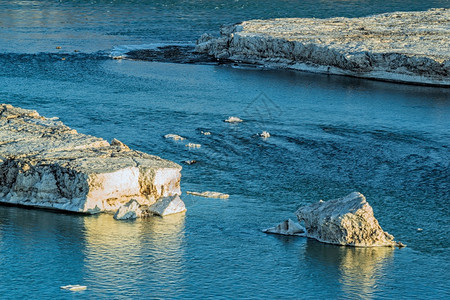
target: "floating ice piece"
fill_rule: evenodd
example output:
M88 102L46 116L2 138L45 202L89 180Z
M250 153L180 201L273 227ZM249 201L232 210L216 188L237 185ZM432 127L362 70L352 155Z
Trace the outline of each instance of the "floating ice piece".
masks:
M243 122L243 120L238 117L230 116L228 119L224 120L225 122L232 123L236 123Z
M211 132L207 131L201 131L201 134L206 135L211 135Z
M185 138L176 134L167 134L163 136L165 137L164 138L168 139L179 140L185 140Z
M270 137L270 133L266 131L264 131L260 134L259 135L260 137L265 138L269 138Z
M126 220L135 219L142 216L142 208L141 210L140 205L134 198L127 203L121 206L114 215L114 219L119 220Z
M186 147L193 148L200 148L201 146L201 144L189 143L185 145Z
M216 192L209 191L201 192L196 192L188 191L185 193L190 194L196 196L198 196L210 198L219 198L224 199L229 198L229 195L227 194Z
M67 286L62 286L59 288L72 291L82 291L87 289L87 286L77 285L65 285Z
M176 196L167 197L158 199L154 204L148 207L148 212L149 212L156 215L162 216L166 216L166 215L178 213L186 211L186 208L184 203L177 194Z
M263 230L264 233L278 234L283 235L290 235L301 236L306 237L306 232L305 228L300 225L301 224L296 223L290 219L288 219L273 227Z
M185 160L187 161L184 161L182 162L188 165L191 165L197 163L197 161L195 160Z

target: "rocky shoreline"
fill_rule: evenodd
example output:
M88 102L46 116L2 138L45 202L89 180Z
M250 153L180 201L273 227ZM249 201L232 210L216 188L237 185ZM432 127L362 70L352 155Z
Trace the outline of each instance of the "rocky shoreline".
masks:
M208 54L219 60L262 65L271 68L282 68L331 74L345 75L357 77L416 84L450 86L450 9L441 8L418 12L402 12L388 13L360 18L335 18L325 19L293 18L247 21L237 24L222 27L220 37L216 38L205 33L197 42L196 52Z
M7 203L85 213L96 213L108 211L114 211L132 199L136 200L142 205L151 205L161 198L180 195L181 166L173 162L138 151L129 149L126 145L115 139L110 143L100 138L79 133L53 118L42 117L36 111L23 109L4 104L0 104L0 202Z

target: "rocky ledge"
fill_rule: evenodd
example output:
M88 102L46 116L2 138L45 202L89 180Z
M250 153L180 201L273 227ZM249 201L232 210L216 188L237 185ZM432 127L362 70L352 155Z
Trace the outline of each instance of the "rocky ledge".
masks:
M396 12L360 18L332 18L328 19L288 18L265 20L252 20L221 28L221 37L217 38L205 34L197 41L196 52L207 53L221 60L230 60L240 63L260 64L269 67L283 68L360 77L410 83L450 86L450 9L432 9L427 11L417 12Z
M134 198L142 205L153 205L159 198L180 195L181 165L141 152L132 150L118 140L114 140L110 143L100 138L78 133L57 120L42 117L35 111L18 108L5 104L0 104L0 202L86 213L96 213L104 211L113 211Z

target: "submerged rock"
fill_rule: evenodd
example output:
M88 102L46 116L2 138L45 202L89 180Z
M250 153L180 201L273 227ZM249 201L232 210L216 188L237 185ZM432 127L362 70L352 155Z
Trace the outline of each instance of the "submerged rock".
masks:
M213 38L207 34L198 39L196 51L209 54L220 60L264 65L265 66L352 76L402 82L450 86L450 9L442 8L416 12L394 12L360 18L333 18L327 19L305 18L284 18L264 20L252 20L229 26L222 26L220 38Z
M322 242L341 245L369 247L374 246L402 246L395 241L393 236L382 230L376 218L374 217L372 208L363 195L357 192L353 192L345 197L327 201L321 201L299 208L296 213L299 221L304 223L308 237L316 239Z
M186 211L186 208L184 203L180 198L178 195L174 196L161 198L152 205L147 208L148 212L153 214L155 215L164 216L172 214L179 213Z
M290 219L288 219L279 224L274 227L273 227L263 230L263 232L267 233L285 235L306 236L306 233L305 228L300 225L300 224L296 223Z
M139 151L131 150L119 141L113 140L111 144L100 138L78 133L59 121L42 117L35 111L18 108L5 104L0 104L0 202L87 213L97 213L103 211L114 211L132 199L136 199L139 203L150 205L160 198L180 194L181 165Z
M188 191L185 193L190 194L196 196L211 198L220 198L224 199L229 198L229 195L227 194L216 192L209 191L201 192L196 192Z

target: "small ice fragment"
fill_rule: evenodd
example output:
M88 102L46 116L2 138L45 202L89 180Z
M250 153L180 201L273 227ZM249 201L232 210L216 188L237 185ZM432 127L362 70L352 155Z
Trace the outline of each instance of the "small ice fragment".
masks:
M211 132L207 131L201 131L201 134L206 135L211 135Z
M263 138L269 138L270 136L269 132L265 131L264 131L259 135Z
M305 228L300 225L301 224L296 223L290 219L288 219L273 227L263 230L264 233L268 233L284 235L306 236L306 232Z
M243 120L238 117L231 116L227 119L223 121L230 123L234 123L243 122Z
M423 231L423 229L421 228L417 228L417 231Z
M185 140L185 138L180 136L176 134L166 134L165 136L164 134L164 138L168 139L172 139L177 141L178 140Z
M229 195L227 194L216 192L209 191L201 192L196 192L188 191L185 193L190 194L196 196L198 196L210 198L219 198L224 199L229 198Z
M182 162L186 164L188 165L191 165L197 163L197 161L195 160L186 160Z
M193 148L200 148L201 146L201 144L189 143L185 145L186 147Z
M61 289L64 289L72 291L82 291L87 289L87 286L75 285L67 285L65 286L61 286Z

